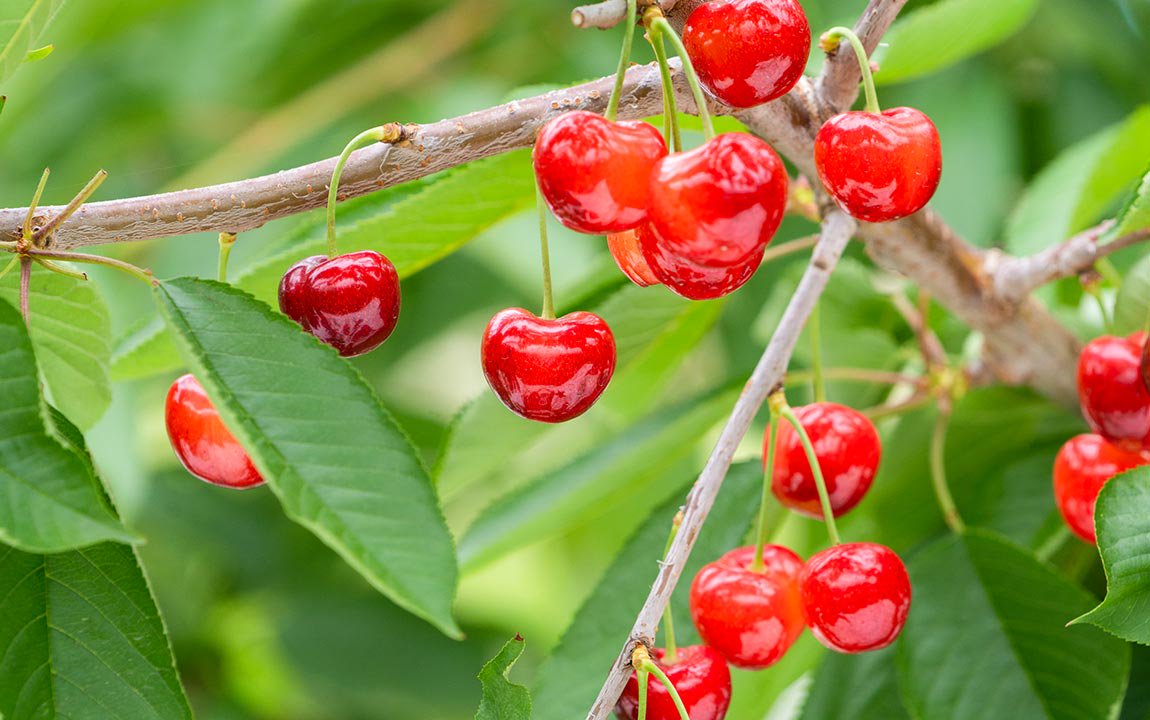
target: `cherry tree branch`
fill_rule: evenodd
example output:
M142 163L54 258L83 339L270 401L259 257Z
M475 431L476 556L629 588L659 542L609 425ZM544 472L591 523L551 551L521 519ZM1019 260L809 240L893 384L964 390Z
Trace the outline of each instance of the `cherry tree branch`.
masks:
M573 10L571 14L572 23L575 27L583 29L588 28L609 29L624 21L627 15L627 0L606 0L606 1L578 7ZM658 4L665 12L669 12L676 6L676 0L652 0L649 4Z

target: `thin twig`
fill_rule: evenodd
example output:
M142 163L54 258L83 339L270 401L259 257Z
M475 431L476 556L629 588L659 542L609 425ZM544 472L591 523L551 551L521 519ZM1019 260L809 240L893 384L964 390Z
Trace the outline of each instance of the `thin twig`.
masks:
M572 10L571 17L572 24L576 27L582 29L594 28L601 29L608 29L614 27L625 20L627 16L627 7L626 0L606 0L602 2L581 6ZM664 12L669 12L676 4L676 0L663 0L653 3L660 6Z

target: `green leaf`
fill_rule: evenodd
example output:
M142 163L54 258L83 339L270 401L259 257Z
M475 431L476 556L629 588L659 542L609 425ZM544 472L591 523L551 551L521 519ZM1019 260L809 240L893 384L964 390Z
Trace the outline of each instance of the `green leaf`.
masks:
M111 358L111 379L117 382L144 378L167 372L180 367L181 363L179 353L162 319L155 317L143 323L118 341Z
M1107 593L1102 603L1074 621L1089 623L1128 641L1150 645L1150 468L1138 468L1111 479L1102 487L1095 510L1098 545L1107 577Z
M529 720L532 710L531 695L526 687L510 682L509 675L511 669L524 650L525 642L521 636L517 635L509 640L495 657L485 664L478 675L483 687L483 693L475 720Z
M38 48L37 43L64 4L66 0L0 0L0 84L8 79L25 60L30 52Z
M894 648L855 655L828 653L816 672L808 693L808 697L798 720L836 720L848 718L852 720L909 720L909 715L903 705L899 693Z
M93 469L86 459L62 445L46 426L46 409L41 397L35 356L21 317L12 306L0 300L0 541L30 552L57 552L108 540L130 542L134 538L120 523L106 501Z
M1038 0L941 0L907 15L894 24L884 41L890 48L879 56L880 71L874 76L877 83L899 82L922 76L949 66L999 43L1016 32L1030 19L1038 5Z
M1150 228L1150 172L1147 172L1122 210L1117 216L1115 225L1108 234L1111 237L1120 237L1138 231Z
M1092 627L1064 627L1069 616L1094 604L1090 595L1017 547L989 533L975 531L937 541L915 557L909 565L914 596L912 609L898 647L900 683L911 714L923 720L977 718L1047 718L1061 720L1094 720L1113 716L1123 696L1130 663L1130 647Z
M592 706L604 678L629 634L636 615L644 602L658 568L672 519L684 499L676 497L654 512L630 538L577 613L560 642L539 672L532 689L535 711L533 720L569 720ZM693 636L687 604L690 581L702 566L741 543L757 513L762 474L761 466L753 461L733 466L700 534L673 598L673 614L676 619L676 634L685 646Z
M1141 258L1127 271L1118 290L1114 308L1114 325L1117 332L1128 333L1143 329L1150 315L1150 255Z
M7 718L130 718L165 720L193 717L178 678L163 624L133 548L107 543L73 551L48 555L28 554L0 544L0 711Z
M460 633L450 613L457 579L452 542L425 469L406 435L380 403L371 387L349 363L286 318L242 292L216 282L182 278L162 284L156 291L157 301L185 359L290 516L316 534L377 588L399 605L455 637Z
M90 429L100 418L111 403L109 371L111 352L109 341L111 326L108 309L93 283L80 281L34 266L30 286L31 336L40 365L54 404L82 429ZM16 307L19 294L19 273L11 273L0 281L0 298Z

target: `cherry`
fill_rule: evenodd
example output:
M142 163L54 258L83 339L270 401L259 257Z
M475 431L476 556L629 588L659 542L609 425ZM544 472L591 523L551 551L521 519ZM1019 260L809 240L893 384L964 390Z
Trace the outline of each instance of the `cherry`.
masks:
M773 100L789 92L801 78L807 62L811 43L810 28L803 9L797 0L715 0L701 5L692 12L684 26L683 41L700 80L709 91L725 103L736 108L747 108Z
M691 720L721 720L725 717L731 698L731 676L723 657L714 649L703 644L679 648L675 663L665 663L665 651L659 647L651 650L652 659L665 673L675 688ZM680 720L680 715L669 692L653 674L648 676L647 720ZM638 720L638 675L633 672L625 687L616 707L616 715L623 720Z
M707 300L724 296L738 289L754 275L762 261L763 252L757 253L743 263L728 267L708 267L696 264L666 250L652 229L648 229L645 234L641 231L638 235L645 260L653 275L658 281L680 296L693 300Z
M822 184L842 208L854 218L869 222L887 222L910 215L924 207L934 194L940 181L942 165L940 139L936 127L924 113L912 108L898 107L881 112L855 111L835 115L820 128L815 141L815 162Z
M884 546L871 543L850 543L833 546L811 557L803 571L800 580L802 601L808 624L816 638L829 649L844 653L856 653L880 649L889 645L897 638L906 622L911 600L911 586L904 564L895 552Z
M201 385L192 374L186 374L173 383L167 395L165 409L165 423L170 442L180 461L189 472L205 481L219 486L237 489L245 489L262 484L264 480L253 465L247 453L221 420L218 413Z
M873 424L866 416L851 408L828 402L820 402L794 409L795 413L809 437L825 480L834 516L839 517L857 505L869 489L875 476L881 455L880 438ZM778 430L775 465L771 481L773 494L785 506L804 515L821 519L823 515L812 470L798 435L789 423L782 423ZM768 426L763 455L771 432Z
M748 546L730 551L717 560L704 566L695 577L690 590L690 610L700 637L734 666L752 669L766 668L781 659L802 632L804 623L798 580L803 567L802 560L789 549L776 545L765 545L763 556L765 568L760 571L752 569L756 547Z
M1096 542L1094 511L1098 495L1105 483L1114 476L1136 467L1150 464L1150 460L1141 454L1127 452L1113 445L1098 435L1082 434L1067 441L1060 450L1055 460L1053 475L1055 498L1059 509L1068 527L1081 538L1091 543Z
M568 228L587 234L613 233L635 228L646 219L650 188L649 179L656 162L667 154L666 143L658 131L648 123L630 121L614 122L587 111L575 111L559 116L546 124L537 138L533 152L533 162L540 189L553 214Z
M540 318L523 309L514 308L497 312L488 325L482 341L482 365L489 385L508 408L527 419L552 423L564 422L580 415L592 406L609 383L615 368L616 352L613 334L607 324L595 314L576 312L557 319Z
M1150 449L1150 394L1141 379L1141 354L1147 338L1144 333L1138 332L1125 337L1104 336L1091 341L1080 353L1078 368L1078 392L1082 412L1093 431L1127 451L1132 452L1145 448Z
M642 255L638 233L650 232L645 223L637 228L619 233L613 233L607 236L608 247L616 263L620 269L632 282L641 287L646 287L660 283Z
M399 278L395 267L385 256L373 251L360 251L331 258L311 256L293 265L284 275L279 286L279 302L281 310L310 333L336 349L344 357L356 356L373 350L388 338L397 324L401 302Z

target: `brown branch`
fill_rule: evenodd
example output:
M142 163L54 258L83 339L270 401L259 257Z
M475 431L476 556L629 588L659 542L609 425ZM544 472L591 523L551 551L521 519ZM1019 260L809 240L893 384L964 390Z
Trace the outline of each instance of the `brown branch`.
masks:
M826 64L817 85L817 90L823 102L836 113L849 108L857 96L861 75L857 59L849 44L842 42L836 50L828 55ZM875 51L881 39L908 0L872 0L853 28L870 56ZM816 36L820 30L815 29Z
M582 29L590 28L609 29L623 22L627 15L627 0L606 0L602 2L581 6L574 9L571 14L572 24L576 27ZM676 6L676 0L655 0L654 4L658 4L665 12L669 12Z

